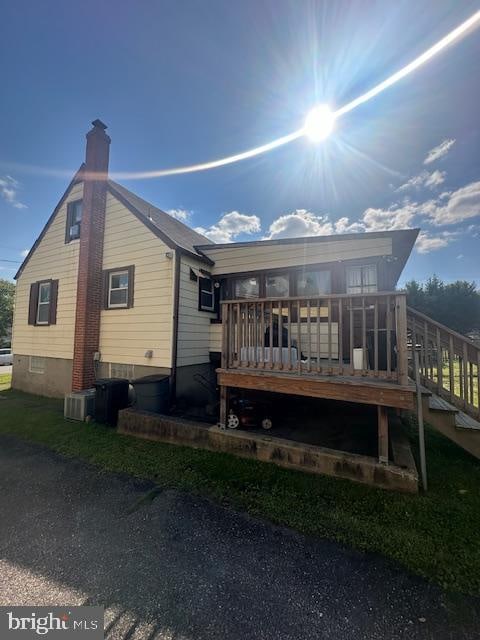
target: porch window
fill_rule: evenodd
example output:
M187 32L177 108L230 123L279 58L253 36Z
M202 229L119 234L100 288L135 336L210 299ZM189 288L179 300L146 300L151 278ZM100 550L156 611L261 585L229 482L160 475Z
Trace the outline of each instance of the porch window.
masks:
M209 278L199 277L199 310L213 312L215 308L214 281Z
M80 238L80 233L82 214L83 204L82 200L78 200L73 202L68 203L67 208L67 218L66 233L65 242L67 243L73 240Z
M252 277L242 278L235 280L234 287L234 294L235 298L247 298L247 299L259 297L259 278L255 276Z
M104 271L104 309L114 309L129 308L133 307L134 268L131 264L130 266Z
M377 267L375 263L371 265L355 266L347 268L347 292L348 294L376 292L378 290L377 281Z
M38 301L36 323L38 325L49 324L50 314L51 286L51 282L40 282L38 286Z
M297 276L297 295L300 296L310 297L322 294L327 294L331 293L331 272L327 270L321 271L302 271Z
M281 298L289 296L289 274L282 274L280 275L267 275L265 278L265 293L266 297L273 298Z

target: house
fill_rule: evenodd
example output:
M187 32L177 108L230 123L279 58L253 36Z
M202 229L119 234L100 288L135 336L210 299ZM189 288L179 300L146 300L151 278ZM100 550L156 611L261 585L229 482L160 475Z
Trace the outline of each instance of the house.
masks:
M86 156L18 272L13 330L13 388L56 397L91 387L97 377L125 377L131 379L154 373L169 375L172 404L206 405L216 382L220 390L220 423L226 426L231 416L227 399L232 389L259 390L373 405L378 408L379 459L388 460L387 407L413 410L415 389L408 377L409 360L407 334L409 324L405 293L394 289L414 245L419 230L414 229L225 244L216 244L107 177L110 140L101 121L96 120L87 135ZM423 375L426 380L434 353L432 343L436 328L424 334ZM465 365L467 394L478 370ZM455 395L450 384L450 400Z

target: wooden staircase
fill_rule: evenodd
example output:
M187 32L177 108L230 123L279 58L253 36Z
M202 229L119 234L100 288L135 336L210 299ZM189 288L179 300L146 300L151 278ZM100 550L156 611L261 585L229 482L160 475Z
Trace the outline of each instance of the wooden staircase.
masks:
M480 459L480 347L464 336L435 321L429 317L413 309L407 307L407 325L409 364L409 374L415 379L413 351L416 350L418 354L420 381L422 385L422 403L424 420L471 454Z
M424 387L423 386L422 391L423 416L425 421L461 447L476 457L480 459L480 423L473 418L445 400Z

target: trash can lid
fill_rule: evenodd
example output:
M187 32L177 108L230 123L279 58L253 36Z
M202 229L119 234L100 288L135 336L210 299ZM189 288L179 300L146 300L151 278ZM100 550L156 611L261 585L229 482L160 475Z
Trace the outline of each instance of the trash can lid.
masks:
M149 384L163 381L169 379L169 375L165 374L152 374L132 380L133 385L145 384Z
M119 384L124 384L129 382L128 379L124 378L101 378L103 379L98 379L94 381L94 386L105 385L111 385L111 386Z

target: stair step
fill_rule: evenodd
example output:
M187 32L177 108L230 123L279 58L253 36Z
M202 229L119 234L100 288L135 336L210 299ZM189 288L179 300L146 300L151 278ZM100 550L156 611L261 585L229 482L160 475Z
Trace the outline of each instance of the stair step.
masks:
M480 423L470 416L460 411L455 415L455 426L460 429L464 429L479 430L480 432Z
M438 396L433 394L429 398L429 409L435 411L442 411L449 412L457 414L459 410L445 400Z

